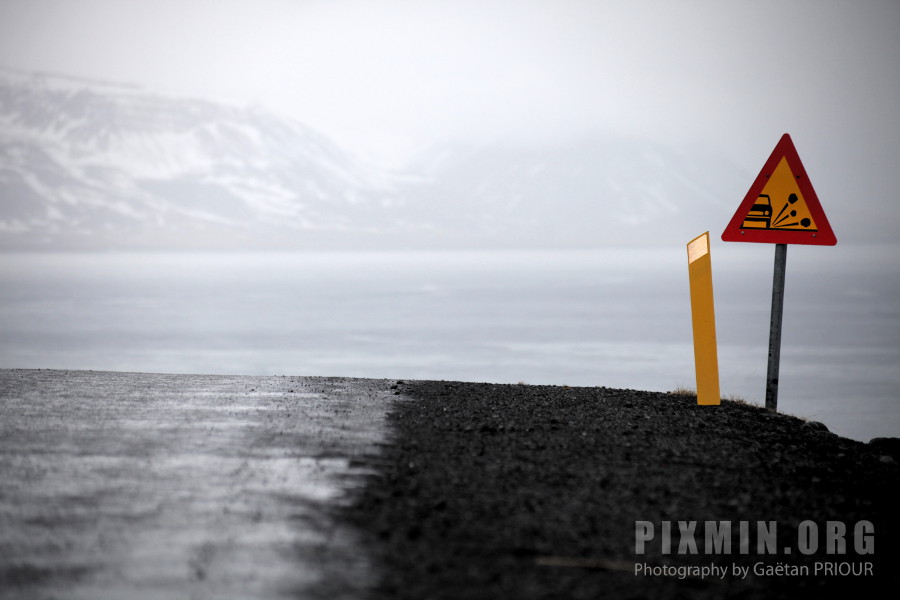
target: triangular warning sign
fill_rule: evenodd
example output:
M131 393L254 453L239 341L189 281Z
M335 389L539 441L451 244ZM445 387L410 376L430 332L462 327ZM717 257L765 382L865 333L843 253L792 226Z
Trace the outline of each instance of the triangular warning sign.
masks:
M837 241L789 135L784 134L768 159L723 233L722 241L752 242L788 244L835 245Z

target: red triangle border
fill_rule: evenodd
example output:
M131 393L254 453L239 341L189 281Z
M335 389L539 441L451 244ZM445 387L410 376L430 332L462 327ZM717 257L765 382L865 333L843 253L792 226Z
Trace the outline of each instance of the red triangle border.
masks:
M826 245L835 245L837 240L825 214L789 134L785 133L779 141L721 236L722 241L788 244ZM764 229L745 229L741 227L742 223L768 181L768 178L772 173L784 157L792 173L797 179L798 186L808 209L818 229L814 232L788 230L784 231Z

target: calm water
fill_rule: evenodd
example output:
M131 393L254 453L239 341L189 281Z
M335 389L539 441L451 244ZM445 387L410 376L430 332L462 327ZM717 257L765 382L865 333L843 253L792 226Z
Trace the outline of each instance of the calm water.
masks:
M683 247L671 250L617 250L513 252L270 254L90 254L0 255L0 368L11 367L228 374L276 374L514 382L620 387L663 391L695 385L686 256ZM779 410L825 422L834 432L857 439L900 435L900 270L895 247L789 247L788 256ZM761 244L714 244L712 249L722 392L762 404L764 397L774 247Z

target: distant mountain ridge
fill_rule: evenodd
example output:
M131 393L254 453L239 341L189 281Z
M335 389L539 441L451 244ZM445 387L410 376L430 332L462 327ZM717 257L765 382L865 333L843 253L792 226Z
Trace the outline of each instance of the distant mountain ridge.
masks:
M553 146L448 144L432 148L401 173L368 166L313 129L258 108L156 94L136 87L58 77L0 71L0 250L275 249L533 247L597 246L613 243L647 244L672 231L679 239L699 233L691 222L704 212L720 213L736 201L722 203L717 192L743 173L714 154L699 162L674 149L643 140L589 135L582 140Z

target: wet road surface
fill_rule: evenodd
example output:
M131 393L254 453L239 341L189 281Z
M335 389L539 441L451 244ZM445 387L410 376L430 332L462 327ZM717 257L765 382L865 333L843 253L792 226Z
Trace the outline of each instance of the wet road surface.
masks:
M3 370L0 379L0 598L217 598L358 597L373 575L351 528L336 523L328 514L346 501L366 471L360 461L376 453L384 435L384 416L394 392L389 381L326 378L160 375L67 371Z

